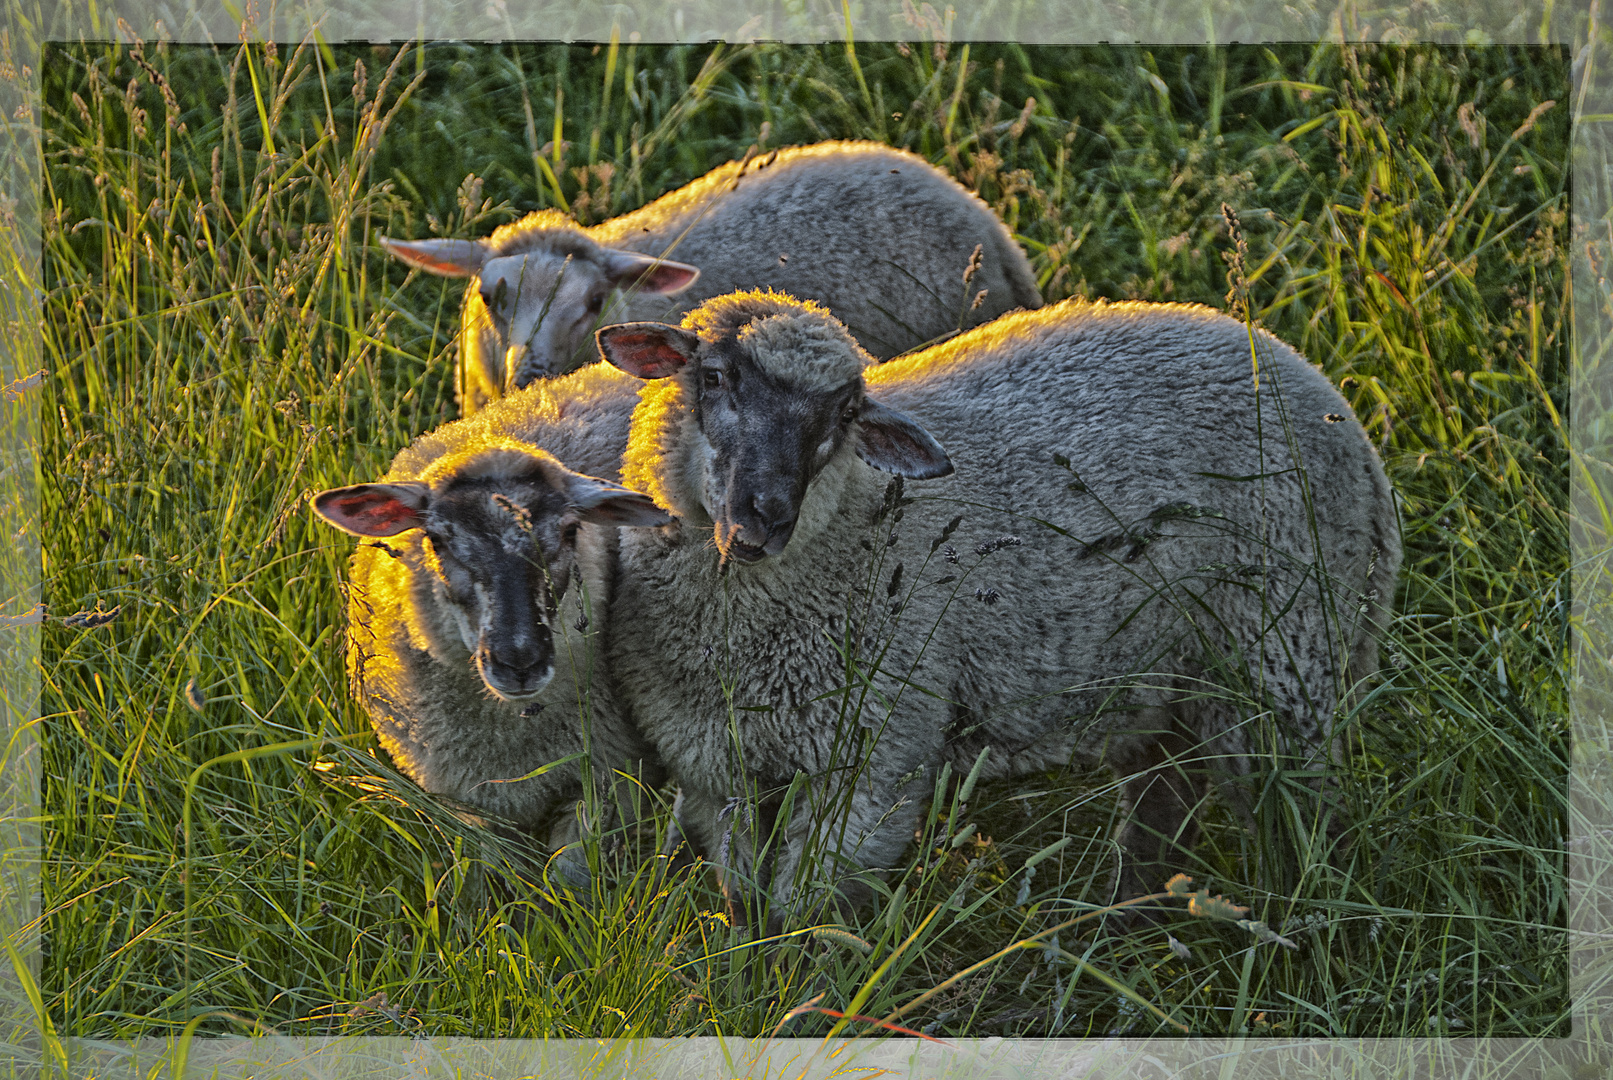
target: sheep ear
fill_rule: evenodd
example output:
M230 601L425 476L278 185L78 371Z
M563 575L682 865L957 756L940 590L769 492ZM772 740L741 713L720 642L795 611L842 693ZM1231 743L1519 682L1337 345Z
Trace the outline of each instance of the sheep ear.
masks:
M566 479L566 490L568 502L582 521L598 524L632 527L654 527L669 524L672 517L645 495L596 478L570 472Z
M365 484L327 490L314 496L312 501L315 512L333 526L352 535L370 537L388 537L424 525L423 514L429 502L429 485L417 482Z
M857 453L860 458L873 467L911 479L932 479L950 475L954 468L946 452L934 437L908 415L867 399L858 414Z
M401 241L378 235L377 241L389 254L410 266L441 276L452 277L468 277L477 274L492 253L482 242L459 239L439 239L415 241Z
M642 379L658 379L674 374L694 359L699 345L699 338L693 333L678 327L652 322L634 322L605 327L596 332L596 340L602 357L621 370Z
M692 285L700 275L699 269L691 265L616 249L609 249L603 254L606 277L618 288L633 288L642 293L672 295L680 292Z

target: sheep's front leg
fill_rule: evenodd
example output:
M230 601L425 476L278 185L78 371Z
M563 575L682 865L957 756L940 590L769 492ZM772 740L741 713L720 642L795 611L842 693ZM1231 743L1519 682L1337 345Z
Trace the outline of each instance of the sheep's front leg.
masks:
M587 842L591 840L598 844L601 860L613 856L624 844L624 832L642 818L645 795L634 775L612 771L609 776L599 776L596 771L594 782L596 794L593 802L575 801L565 803L549 824L546 840L551 849L556 852L554 865L567 885L580 892L589 885L592 876L587 857Z
M780 844L770 877L775 916L807 914L828 898L847 910L856 909L870 898L869 872L895 866L911 843L924 807L915 782L899 788L889 770L870 767L862 771L850 787L816 779L799 789L789 821L778 831Z
M718 867L720 884L732 904L751 889L754 881L754 820L758 813L754 801L731 793L716 792L685 784L679 787L672 810L674 821L664 853L680 863L696 853Z
M584 844L585 835L579 807L573 803L565 803L550 824L545 840L553 855L551 869L556 884L562 884L579 893L586 892L591 884L592 877Z

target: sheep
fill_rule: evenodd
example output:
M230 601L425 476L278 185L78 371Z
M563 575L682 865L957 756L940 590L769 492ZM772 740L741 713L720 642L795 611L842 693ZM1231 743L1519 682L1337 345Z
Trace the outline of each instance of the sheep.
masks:
M1194 836L1193 811L1215 779L1235 805L1255 740L1226 693L1205 692L1247 662L1246 695L1268 704L1306 756L1327 754L1330 719L1352 682L1372 672L1401 554L1394 500L1380 462L1346 403L1323 375L1280 341L1202 306L1072 301L1007 316L927 350L878 366L821 306L752 291L708 301L676 327L645 322L604 328L596 336L605 359L648 382L635 412L621 476L676 519L668 527L624 531L607 655L625 705L680 787L677 827L742 882L770 891L775 913L818 903L794 877L810 848L857 871L818 896L853 906L870 895L864 872L894 866L915 834L923 797L943 765L991 779L1071 764L1112 767L1122 780L1119 892L1143 894ZM756 852L774 834L772 870ZM738 811L759 794L759 821Z
M645 497L613 483L639 381L601 363L514 395L473 418L452 422L420 438L397 455L383 481L328 490L314 496L313 509L327 522L362 539L350 564L347 661L351 686L391 758L424 790L507 820L562 852L559 869L573 886L587 879L578 806L590 774L605 814L634 820L631 776L652 787L663 780L660 762L620 711L597 653L614 570L616 526L659 524L669 519ZM561 464L556 453L600 476L585 475Z
M870 142L826 142L727 163L638 210L584 229L557 211L539 211L497 229L487 241L378 239L384 249L409 265L443 276L477 278L462 304L458 393L465 415L536 378L557 376L593 358L592 330L605 322L675 319L707 298L744 287L771 286L823 302L881 359L1017 307L1038 308L1042 299L1027 259L1000 221L978 197L915 155Z

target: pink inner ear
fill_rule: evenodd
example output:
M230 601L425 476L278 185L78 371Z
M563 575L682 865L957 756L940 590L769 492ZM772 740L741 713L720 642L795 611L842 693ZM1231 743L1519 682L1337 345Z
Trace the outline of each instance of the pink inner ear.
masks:
M409 264L438 275L452 277L465 277L474 275L487 259L487 250L479 242L455 239L411 242L382 237L378 239L382 247L395 257Z
M677 373L686 363L688 358L668 341L664 333L652 330L608 328L599 332L598 338L602 353L609 362L622 370L639 378L648 380L662 378Z
M316 508L333 523L351 533L364 536L389 536L424 525L418 509L382 490L361 488L341 493L335 493L318 501Z
M678 292L693 284L699 275L699 269L683 264L663 262L655 265L636 279L636 286L639 291L657 294L668 294Z

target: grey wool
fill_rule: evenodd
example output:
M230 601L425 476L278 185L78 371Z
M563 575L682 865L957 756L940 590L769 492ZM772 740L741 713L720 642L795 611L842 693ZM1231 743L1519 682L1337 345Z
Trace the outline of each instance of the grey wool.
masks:
M462 410L468 415L513 389L594 360L591 333L603 323L677 319L706 299L739 289L770 287L824 303L881 360L1011 310L1041 306L1041 297L1025 255L985 202L918 156L871 142L827 142L762 153L723 166L635 211L584 229L558 211L539 211L498 229L486 240L379 241L395 257L432 273L470 278L461 313L459 391Z
M647 499L613 483L640 381L600 363L512 395L485 411L422 436L397 455L384 481L323 492L314 507L329 523L361 537L349 570L347 659L350 685L394 762L424 790L513 823L562 853L560 867L574 884L587 877L586 863L575 843L586 829L631 822L638 812L639 782L652 788L664 778L659 760L625 717L603 668L602 633L616 568L617 524L666 521ZM589 776L597 797L591 822L585 812ZM594 475L583 475L560 464L561 457Z
M1072 301L1003 317L937 346L878 366L821 310L772 293L714 299L676 328L639 324L600 331L601 352L624 369L653 377L634 416L622 477L676 517L666 528L624 530L607 654L624 703L679 785L678 825L736 884L798 910L838 891L844 903L867 898L865 872L899 865L943 763L963 775L984 751L983 778L1014 776L1068 764L1112 767L1123 781L1122 891L1157 890L1193 833L1193 811L1214 784L1233 801L1267 722L1299 758L1326 759L1337 706L1376 669L1377 634L1387 618L1402 550L1392 493L1378 458L1347 404L1322 373L1283 343L1202 306ZM838 881L795 880L804 862ZM783 358L790 347L806 358L798 379ZM842 356L837 376L823 354L832 340ZM757 854L771 832L772 863Z

